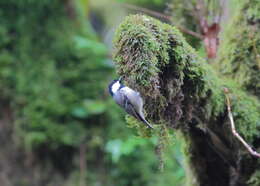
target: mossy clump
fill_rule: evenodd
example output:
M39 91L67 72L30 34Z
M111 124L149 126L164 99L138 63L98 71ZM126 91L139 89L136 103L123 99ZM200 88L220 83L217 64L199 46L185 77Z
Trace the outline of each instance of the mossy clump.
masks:
M198 57L193 49L188 45L183 37L178 30L171 26L160 22L150 17L142 15L133 15L128 17L118 28L115 39L115 45L116 51L114 56L118 74L125 77L126 83L131 87L139 91L145 100L145 109L149 119L156 123L163 123L175 127L179 124L190 123L194 119L201 123L215 122L221 117L228 119L225 114L226 108L225 96L223 90L224 86L231 90L232 107L235 120L239 130L247 139L251 139L256 135L258 122L260 117L259 108L259 102L254 98L249 96L238 88L240 87L233 81L219 78L213 68ZM188 125L181 125L185 128Z
M198 68L199 60L195 54L194 50L188 45L183 37L178 30L171 26L160 22L150 17L142 15L133 15L126 18L124 22L118 28L114 42L116 50L114 57L117 69L119 75L123 75L127 84L141 93L145 100L145 109L149 118L156 123L166 123L176 128L180 120L185 118L184 115L190 115L191 109L187 110L182 108L184 101L184 95L186 95L185 103L191 106L194 99L203 91L199 86L203 86L203 70ZM185 82L190 85L188 89L181 89ZM191 100L188 104L188 99Z

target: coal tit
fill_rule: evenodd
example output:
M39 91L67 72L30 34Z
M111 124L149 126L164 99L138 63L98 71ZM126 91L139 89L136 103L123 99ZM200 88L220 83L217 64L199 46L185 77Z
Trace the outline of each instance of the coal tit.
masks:
M143 112L143 101L141 97L139 92L135 91L132 89L128 87L123 85L121 82L122 78L121 77L117 80L113 80L109 85L108 88L109 92L117 104L120 106L129 114L145 124L150 128L153 128L145 118Z

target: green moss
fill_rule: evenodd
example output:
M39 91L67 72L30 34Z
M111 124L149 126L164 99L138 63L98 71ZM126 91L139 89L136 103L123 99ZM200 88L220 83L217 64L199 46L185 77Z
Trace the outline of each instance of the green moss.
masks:
M223 38L222 38L217 61L216 66L220 66L220 72L226 76L234 79L246 89L255 95L259 97L260 93L260 55L259 57L260 49L260 31L259 33L260 25L259 21L260 19L260 3L256 0L251 1L243 1L239 2L237 13L233 18L227 29L224 32Z
M115 60L119 75L124 75L127 83L132 87L140 91L145 100L145 107L149 117L156 123L164 121L164 123L174 125L177 121L189 120L186 118L193 113L189 111L189 107L196 107L196 104L201 104L203 99L204 108L196 108L200 112L205 113L201 119L205 121L213 119L224 113L226 106L223 88L228 86L233 92L232 99L234 115L239 131L249 139L256 134L256 125L258 121L259 111L258 112L259 104L255 99L248 96L236 86L234 82L218 78L212 67L205 63L202 59L198 58L195 52L186 42L180 33L173 27L146 16L138 15L134 15L129 17L120 25L115 38L115 45L116 49L115 56Z
M153 77L158 75L160 68L158 65L159 62L157 56L161 56L160 64L162 62L166 65L169 61L169 57L167 52L168 48L167 44L168 40L166 33L162 29L155 25L149 25L150 18L146 17L144 20L141 16L127 17L124 23L125 24L121 24L117 31L116 38L114 43L116 48L120 49L124 48L124 51L116 51L115 57L115 61L121 63L122 65L117 65L119 74L126 74L130 72L134 72L140 76L130 77L136 81L146 88L150 87L149 83ZM159 29L157 33L150 31L154 29ZM124 65L127 65L131 68L124 68L123 64ZM134 63L136 65L130 65ZM137 50L140 48L141 50Z
M245 92L240 90L238 86L234 82L230 82L226 84L229 88L231 90L231 94L229 95L231 99L231 106L232 112L234 119L235 124L238 131L248 142L253 143L253 141L260 137L259 135L260 117L260 106L259 102L256 98L252 96L247 96L249 95Z
M145 97L145 108L150 111L146 113L150 116L154 116L154 121L157 122L163 120L167 123L176 123L181 117L183 111L182 111L177 102L181 102L183 98L183 93L181 88L185 80L186 82L191 84L190 89L185 91L195 94L195 95L200 93L201 77L203 73L201 69L196 67L198 64L198 60L193 49L186 43L183 37L178 30L166 24L164 24L150 17L138 15L134 15L128 17L118 28L114 42L116 49L114 58L116 63L117 69L119 75L125 75L126 82L132 87L139 90ZM170 111L167 109L169 104L173 104L173 101L177 107ZM169 118L163 117L167 112L172 112L172 114ZM171 122L177 117L176 122ZM198 86L192 86L192 84L198 84Z
M225 115L227 106L225 97L224 92L224 88L228 88L230 92L229 96L231 100L231 106L232 112L235 122L236 127L239 133L248 141L252 143L255 138L259 136L258 134L259 132L258 128L260 124L260 104L256 97L247 95L249 94L242 90L241 90L239 85L235 82L227 78L221 78L223 79L218 78L217 73L213 71L212 67L207 65L203 65L203 67L207 72L204 77L205 83L206 81L205 88L205 94L203 94L201 98L206 97L204 98L209 98L208 99L203 110L206 120L210 121L215 120L221 115ZM231 132L229 119L227 118L226 123L227 121L226 128L228 129L227 134Z
M248 181L247 184L250 186L256 186L260 185L260 171L256 171L251 177Z

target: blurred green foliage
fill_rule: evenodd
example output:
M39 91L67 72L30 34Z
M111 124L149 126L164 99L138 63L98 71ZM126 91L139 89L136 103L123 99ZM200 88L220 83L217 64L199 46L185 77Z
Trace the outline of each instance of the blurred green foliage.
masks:
M167 146L167 150L163 153L164 168L161 170L159 170L159 161L154 161L154 159L157 159L155 152L149 150L154 147L158 140L156 137L151 138L148 140L138 137L130 136L130 138L123 140L115 140L108 143L106 148L112 155L112 159L114 163L113 167L117 164L121 168L117 169L113 169L112 176L114 179L119 181L114 185L130 185L137 186L144 185L153 186L184 185L184 170L180 167L184 166L181 149L181 143L175 139L173 145ZM122 177L128 177L129 180L119 179ZM126 167L125 165L126 162L128 162Z
M106 107L106 102L102 102L104 95L104 88L107 82L106 80L113 71L105 59L106 49L104 45L97 41L95 34L88 31L68 20L65 11L60 5L59 1L49 1L45 0L40 3L37 1L1 2L2 6L8 6L5 10L1 9L1 38L5 38L6 42L1 42L1 49L0 60L2 65L1 72L1 89L4 93L4 96L9 98L16 113L16 123L28 146L47 143L51 146L55 147L62 144L67 145L79 145L80 141L85 135L86 126L97 123L87 121L95 115L104 115ZM33 6L35 11L30 11Z
M252 94L260 98L260 55L259 57L260 49L260 34L259 30L260 26L259 19L260 21L260 3L256 0L250 1L242 1L236 4L237 9L230 22L226 28L225 32L221 41L224 43L220 46L218 59L219 63L215 66L219 69L220 73L228 77L235 79L237 83Z
M46 151L45 158L52 162L52 156L47 154L57 153L56 163L65 164L63 160L68 164L73 163L66 160L71 156L77 157L78 150L83 143L87 150L87 161L86 182L90 185L104 184L109 185L129 185L143 186L148 185L165 186L183 183L184 172L180 164L182 157L179 145L164 153L167 159L164 172L158 170L159 161L154 150L156 143L156 137L148 139L137 138L133 134L136 130L127 128L124 124L122 112L108 96L106 89L107 85L114 74L110 59L107 59L107 48L102 44L86 19L88 9L80 8L82 4L87 5L88 1L32 0L1 0L0 6L0 102L5 103L10 103L14 118L14 137L21 148L28 151L39 152ZM67 179L75 179L76 184L79 179L78 159L74 167L67 171L71 176ZM66 149L71 153L62 153L61 149ZM50 167L45 170L49 171Z
M171 1L172 0L116 0L117 2L124 3L132 5L135 5L141 8L147 8L151 10L153 10L160 11L160 12L165 10L167 6Z
M142 5L146 5L150 6L147 4L151 4L157 6L155 5L159 6L157 5L162 5L167 1L163 0L116 0L119 2L126 2L136 4Z
M200 33L200 27L199 22L193 12L196 6L196 0L173 0L169 6L169 13L171 14L174 25L175 26L180 26L198 33ZM183 33L183 34L190 45L194 48L199 50L199 54L204 57L205 55L204 47L202 46L201 39L195 37L185 33Z

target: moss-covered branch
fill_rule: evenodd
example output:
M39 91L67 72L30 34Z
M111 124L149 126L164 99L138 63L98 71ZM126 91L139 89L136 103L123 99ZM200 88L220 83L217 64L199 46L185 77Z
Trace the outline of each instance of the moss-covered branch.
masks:
M237 153L244 149L238 145L232 136L229 126L226 110L225 100L223 92L223 87L228 87L232 92L232 107L235 121L239 132L251 143L255 142L259 136L257 128L260 119L259 102L253 97L249 96L238 88L234 82L217 77L212 68L197 56L196 52L188 45L183 37L178 30L171 26L160 22L150 17L139 15L128 16L118 29L115 40L115 47L116 49L114 58L116 63L118 73L125 76L126 82L129 86L139 91L145 100L145 109L149 119L155 123L164 124L172 128L180 128L184 135L187 141L187 156L194 170L199 184L203 185L207 184L214 185L226 185L230 182L231 176L227 168L227 163L233 166L238 173L242 165L240 161L247 156ZM218 176L214 176L216 169L222 170ZM250 177L250 172L242 178L246 179ZM210 144L214 148L209 148Z

